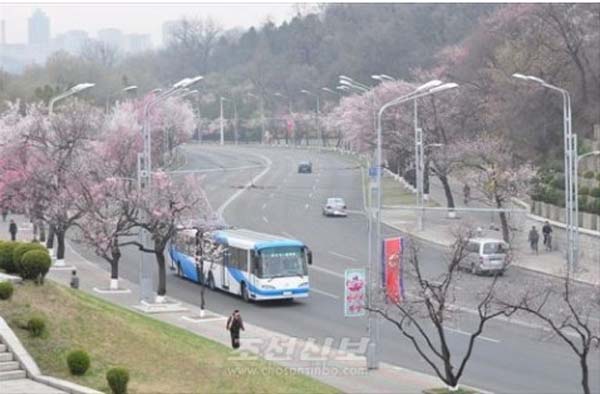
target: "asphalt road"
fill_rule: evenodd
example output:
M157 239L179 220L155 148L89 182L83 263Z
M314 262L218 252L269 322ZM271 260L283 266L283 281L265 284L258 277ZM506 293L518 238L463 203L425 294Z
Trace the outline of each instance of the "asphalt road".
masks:
M321 340L330 337L337 343L345 337L355 340L367 336L366 319L343 317L343 273L346 268L366 267L368 230L366 217L363 213L362 174L355 162L334 154L292 149L190 145L185 148L187 162L180 170L180 175L199 170L204 177L202 184L213 207L217 209L254 176L264 171L266 158L270 160L270 167L254 185L228 204L223 217L231 225L300 239L313 249L314 263L310 270L311 298L292 303L274 302L245 304L238 297L218 292L207 292L207 309L226 314L237 307L241 310L245 320L288 335ZM555 339L550 339L539 329L503 321L491 321L478 341L461 382L494 392L547 393L580 393L580 375L577 360L566 345ZM383 322L381 329L381 356L384 361L408 368L432 374L432 370L420 357L409 340L405 339L390 323ZM485 289L492 278L463 275L458 284L454 304L472 310L477 293ZM467 312L450 322L448 340L452 350L463 353L468 339L467 333L474 325L474 316ZM169 273L167 288L169 296L199 305L199 286ZM512 285L516 289L549 282L551 278L513 267L502 279L504 287ZM444 264L444 251L431 245L421 244L420 257L425 272L434 273ZM344 197L351 212L347 218L326 218L321 215L321 208L326 197ZM125 248L121 275L131 280L137 280L139 255L133 248ZM600 364L597 350L591 357L592 389L600 391ZM313 174L297 174L297 162L310 159L313 163ZM104 264L90 252L77 245L78 250L91 260ZM395 230L385 227L384 234L398 234ZM523 323L535 323L523 317Z

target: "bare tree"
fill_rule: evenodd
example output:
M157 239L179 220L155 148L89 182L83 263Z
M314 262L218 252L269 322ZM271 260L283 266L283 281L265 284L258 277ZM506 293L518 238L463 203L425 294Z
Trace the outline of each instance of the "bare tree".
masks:
M581 382L583 393L590 394L589 377L589 367L588 362L590 353L596 349L600 348L600 324L592 322L600 317L600 294L597 289L584 289L580 284L579 289L568 274L562 283L557 284L553 281L541 288L537 286L530 286L523 295L513 293L513 299L506 298L499 301L504 307L513 308L531 315L545 324L555 337L560 338L573 352L578 357L581 370Z
M460 278L459 270L467 254L466 245L470 232L462 232L457 238L448 259L448 264L440 274L428 275L423 272L419 259L418 247L412 242L408 243L408 256L404 257L407 265L404 271L414 288L398 303L392 303L385 307L370 307L377 313L393 324L405 337L409 339L420 356L434 371L437 376L449 387L456 388L474 349L475 341L482 333L486 323L499 316L511 316L517 308L509 305L500 305L496 302L497 282L497 274L489 285L478 296L476 308L475 325L469 336L467 347L458 362L453 361L458 356L452 352L448 343L446 323L451 321L457 309L451 304L455 299L455 287ZM429 326L433 326L433 331L429 330Z
M87 39L80 49L80 57L89 63L102 65L107 68L111 68L116 65L119 59L119 50L118 48L107 43L99 40Z

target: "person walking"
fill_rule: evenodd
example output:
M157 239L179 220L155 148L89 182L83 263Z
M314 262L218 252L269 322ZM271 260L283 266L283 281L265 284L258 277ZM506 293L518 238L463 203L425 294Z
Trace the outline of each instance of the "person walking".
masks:
M18 229L17 225L12 218L10 221L9 227L9 231L11 235L11 240L14 241L16 240L16 237Z
M553 232L552 228L548 221L544 221L546 222L542 228L543 238L543 242L545 246L546 251L550 251L552 250L552 246L551 241L552 241L552 237L551 233Z
M538 254L538 250L539 234L535 226L532 226L531 230L530 230L528 238L532 251L534 251L536 255Z
M470 188L468 184L465 184L463 190L464 200L464 204L467 206L470 198Z
M242 318L237 308L228 319L227 322L226 329L230 331L231 339L233 348L236 349L240 347L240 329L245 330L243 323Z

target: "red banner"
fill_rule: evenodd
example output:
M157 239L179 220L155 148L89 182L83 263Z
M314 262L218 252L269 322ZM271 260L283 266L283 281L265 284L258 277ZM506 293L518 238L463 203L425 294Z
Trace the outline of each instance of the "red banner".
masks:
M402 271L402 256L403 246L401 238L392 238L383 240L383 275L384 285L385 289L386 301L394 303L401 303L403 296Z

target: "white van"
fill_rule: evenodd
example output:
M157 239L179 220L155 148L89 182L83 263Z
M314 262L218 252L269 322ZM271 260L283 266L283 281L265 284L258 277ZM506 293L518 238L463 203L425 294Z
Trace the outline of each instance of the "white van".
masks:
M509 262L509 245L503 240L488 238L472 238L467 240L465 257L460 263L459 267L467 270L476 275L484 273L503 274Z

